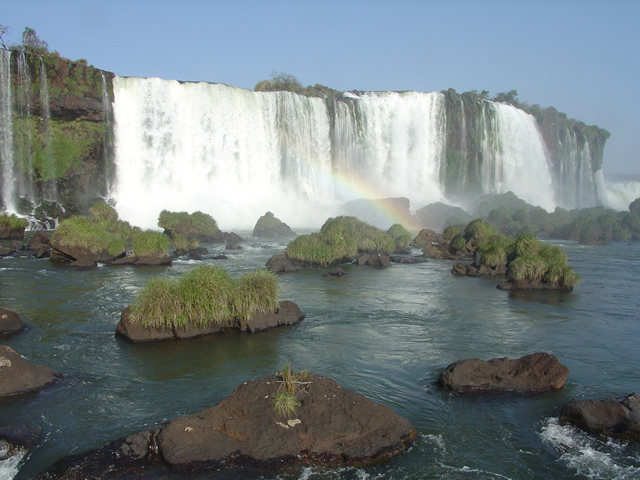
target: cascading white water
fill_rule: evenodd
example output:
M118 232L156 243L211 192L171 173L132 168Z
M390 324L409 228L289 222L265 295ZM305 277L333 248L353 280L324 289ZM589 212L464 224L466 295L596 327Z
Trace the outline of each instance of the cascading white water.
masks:
M51 179L44 183L42 191L43 198L48 201L53 202L57 202L57 185L55 181L54 162L52 143L51 126L51 115L47 76L46 69L42 57L39 57L40 91L40 97L42 116L45 133L45 140L43 153L45 160L43 167L43 178Z
M14 172L14 177L18 178L18 196L33 202L35 199L35 195L33 177L33 159L32 132L28 125L31 114L31 97L30 93L31 83L31 78L30 71L25 52L21 51L17 53L17 116L25 125L22 130L22 134L21 145L16 145L16 149L19 153L18 157L23 166L20 172ZM16 143L21 143L18 139Z
M562 161L560 166L559 185L559 196L558 201L559 205L565 208L588 207L594 206L602 202L606 203L606 194L602 186L598 184L598 176L593 173L592 155L587 141L582 144L578 141L577 133L568 128L564 133L564 140L560 142L559 148Z
M2 201L5 209L9 212L15 212L15 184L13 176L14 170L13 145L12 108L11 83L11 51L2 49L0 52L0 161L2 165Z
M358 197L381 198L404 196L410 198L415 205L421 206L444 199L439 179L441 162L444 152L445 130L445 99L441 93L398 92L370 92L358 95L350 94L352 101L336 101L335 126L333 139L334 157L334 169L343 181L338 192L340 201L351 200Z
M481 171L484 193L503 193L511 191L528 203L542 207L551 212L555 208L556 202L551 173L548 163L543 140L540 134L534 117L510 105L499 103L491 103L495 116L495 123L488 126L494 131L489 131L485 138L496 138L495 146L488 144L485 150L485 163Z
M317 225L327 218L317 210L333 198L326 175L330 170L329 122L324 102L320 99L309 99L289 93L259 93L219 84L187 83L166 80L116 77L114 81L114 105L117 175L115 193L118 211L122 218L142 227L157 228L158 215L162 209L194 211L198 210L211 214L223 228L251 227L259 217L269 210L288 223L294 225Z
M446 201L440 178L446 143L446 99L442 93L395 92L344 94L347 98L334 101L331 113L324 99L303 97L290 92L254 92L221 84L191 83L154 79L115 77L114 96L116 179L114 195L121 218L146 228L155 228L161 209L207 212L216 218L223 229L252 227L259 216L269 210L291 225L317 227L344 202L358 198L409 197L415 209L436 201ZM485 194L511 191L528 202L553 211L556 203L545 147L534 118L515 107L486 101L483 108L482 162L479 173Z

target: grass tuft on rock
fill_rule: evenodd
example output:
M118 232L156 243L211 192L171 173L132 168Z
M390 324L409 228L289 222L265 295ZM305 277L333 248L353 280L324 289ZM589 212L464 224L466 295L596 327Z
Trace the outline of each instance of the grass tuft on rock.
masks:
M180 234L189 238L198 237L210 237L218 235L221 233L215 220L209 215L199 211L194 212L190 214L187 212L173 212L163 209L159 215L158 226L165 229L171 237Z
M387 254L395 251L395 243L389 234L354 217L344 216L338 216L327 220L319 232L308 235L301 235L288 244L285 253L288 258L317 266L324 267L353 259L358 253L382 253Z
M52 239L61 246L72 248L87 250L93 254L98 254L105 251L114 256L118 255L125 251L128 242L128 238L131 234L131 227L127 222L115 221L107 221L95 222L84 216L75 216L60 222Z
M214 325L223 328L239 322L243 325L256 314L274 312L278 307L279 284L275 274L262 270L246 273L237 280L232 279L223 268L216 265L203 265L194 268L177 279L155 279L147 283L137 297L131 308L130 317L131 322L147 328L172 329L205 328Z
M408 247L412 240L412 235L403 225L399 224L394 224L387 230L387 234L393 239L396 246L401 247Z
M90 215L89 215L92 220L97 222L104 221L112 222L118 220L118 215L115 209L104 202L96 202L90 209Z
M168 236L156 231L148 230L135 234L132 241L132 247L133 251L137 256L142 257L156 256L170 253L169 252L169 245L171 241Z
M29 226L29 222L26 218L19 217L14 214L1 213L0 216L0 228L9 229L15 231L23 231Z

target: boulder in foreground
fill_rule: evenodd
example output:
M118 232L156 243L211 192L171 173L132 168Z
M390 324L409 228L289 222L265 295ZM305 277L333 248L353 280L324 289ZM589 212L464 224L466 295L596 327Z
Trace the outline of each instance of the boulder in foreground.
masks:
M498 358L487 361L476 359L459 360L448 366L438 379L438 383L442 388L459 392L502 392L539 393L551 390L558 390L563 388L569 375L569 369L560 363L555 356L547 353L535 353L516 359Z
M560 414L560 423L574 425L582 429L599 435L619 437L625 440L640 441L640 395L634 393L626 396L612 397L601 400L578 400L574 399L564 406Z
M7 346L0 345L0 397L21 394L40 389L53 382L60 377L60 374L43 365L34 365L20 355L14 350Z
M408 421L386 406L376 403L328 378L309 373L293 377L292 410L284 412L276 408L278 398L287 384L284 376L274 375L246 382L235 389L231 395L212 408L172 420L153 430L144 431L116 441L100 449L59 461L39 478L69 479L74 478L116 478L125 473L132 478L142 476L152 468L169 468L173 471L189 472L193 471L214 472L224 469L260 468L270 472L293 465L321 465L336 466L369 464L386 460L404 451L416 437L416 431Z

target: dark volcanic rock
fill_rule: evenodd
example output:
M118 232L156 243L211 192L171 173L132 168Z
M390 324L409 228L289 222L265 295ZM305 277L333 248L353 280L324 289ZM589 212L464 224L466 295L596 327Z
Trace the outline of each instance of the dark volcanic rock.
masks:
M274 238L296 237L296 233L285 223L273 215L273 213L269 211L259 218L254 227L253 232L253 237Z
M131 473L148 466L160 468L161 464L174 471L216 472L220 469L251 467L260 467L274 472L285 466L314 464L336 466L369 464L386 460L404 451L416 438L416 432L409 422L388 407L374 402L328 378L309 373L296 387L295 400L299 403L294 414L288 417L274 411L274 399L282 384L282 377L274 375L246 382L235 389L232 394L214 407L169 421L156 429L135 434L85 454L61 460L39 478L73 479L80 478L119 478L127 472Z
M50 248L50 242L51 236L49 233L39 230L41 231L36 231L27 244L27 248L31 250L38 250L43 247Z
M499 265L495 267L491 267L486 265L481 265L478 267L472 264L461 262L455 262L451 271L453 275L468 276L505 276L507 272L507 268L506 265Z
M112 265L124 265L147 266L168 266L172 265L172 257L168 254L160 254L162 255L146 256L127 255L116 259L108 263Z
M640 441L640 395L634 393L626 396L612 397L601 400L572 400L562 408L559 419L562 424L572 424L582 429L599 435L614 436L629 440Z
M388 266L391 264L390 260L390 256L385 254L374 253L372 254L367 254L359 255L356 259L357 265L382 266Z
M19 394L37 390L56 380L60 375L52 370L48 367L41 365L33 365L8 346L4 346L0 345L0 397Z
M0 308L0 335L4 335L16 333L22 331L26 326L18 314L12 311Z
M132 323L130 319L130 307L126 307L122 312L120 321L116 329L116 334L134 343L167 340L180 340L215 334L223 330L221 326L213 325L199 328L173 329L146 328L141 325ZM283 325L291 325L304 319L304 315L295 302L289 301L281 301L277 310L273 313L257 314L244 324L233 325L229 328L237 328L244 331L254 332Z
M323 274L324 277L328 276L333 277L339 277L347 275L347 274L343 269L338 267L339 268L335 268L330 271Z
M430 229L422 229L411 242L411 245L415 247L421 248L427 245L430 245L434 243L442 243L442 235L437 233Z
M9 247L1 246L0 244L0 257L4 256L8 256L14 254L16 250Z
M418 256L404 256L394 255L390 257L391 262L395 263L406 264L414 264L425 263L428 261L427 258L422 255Z
M475 359L460 360L448 366L438 379L438 383L442 388L459 392L484 391L512 391L522 393L538 393L553 390L558 390L563 388L569 374L568 368L560 363L555 356L547 353L536 353L513 360L499 358L486 361Z
M569 288L559 285L550 285L541 281L531 280L521 280L517 281L513 280L511 280L498 284L496 288L503 290L547 290L570 291L574 288Z
M287 257L284 253L280 253L272 256L266 263L266 268L275 273L291 273L296 271L300 268L296 263Z

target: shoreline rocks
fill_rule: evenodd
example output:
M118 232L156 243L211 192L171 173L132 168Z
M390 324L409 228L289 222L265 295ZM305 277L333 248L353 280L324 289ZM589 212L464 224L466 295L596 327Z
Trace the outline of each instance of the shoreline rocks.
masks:
M166 340L184 340L218 333L226 329L218 325L197 328L177 329L146 328L141 325L131 323L129 315L131 307L129 306L122 311L120 320L116 328L116 335L134 343L148 342ZM281 301L276 312L256 315L244 325L237 324L227 327L252 333L282 325L291 325L299 322L306 317L294 301Z
M44 365L34 365L8 346L0 345L0 397L22 394L38 390L56 381L61 375Z
M461 393L472 392L497 392L540 393L552 390L559 390L563 388L569 375L569 369L560 363L555 356L547 353L535 353L516 359L498 358L485 361L476 358L456 361L448 366L441 374L438 379L438 385L444 389Z
M115 441L99 449L60 460L38 478L68 479L73 478L115 478L126 471L129 475L142 474L149 468L185 472L216 472L220 470L250 468L263 469L274 473L283 468L296 465L323 465L330 466L363 465L382 462L406 450L418 436L410 422L392 410L340 385L327 377L306 373L303 381L295 381L295 410L287 416L274 408L274 400L281 391L284 379L278 374L244 382L216 406L168 421L156 429L140 432Z

